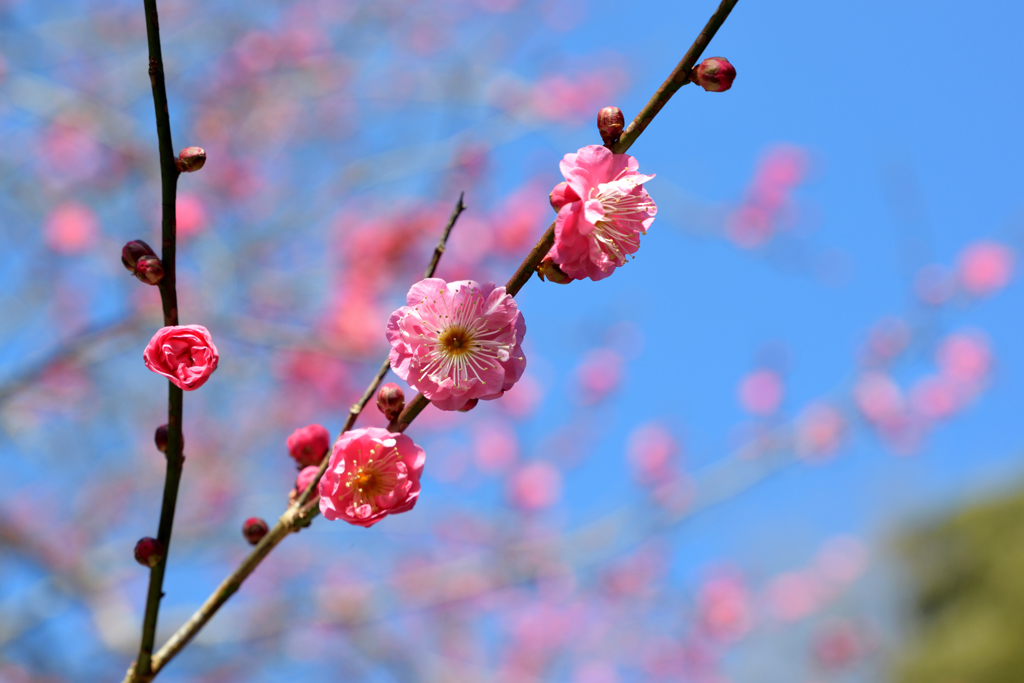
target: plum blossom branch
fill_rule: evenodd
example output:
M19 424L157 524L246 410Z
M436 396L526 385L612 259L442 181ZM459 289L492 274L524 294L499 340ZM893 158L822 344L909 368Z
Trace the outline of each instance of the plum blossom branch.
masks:
M327 468L330 455L330 449L322 460L316 476L293 504L285 512L245 559L214 591L203 604L168 640L151 658L150 672L153 676L185 646L239 588L244 580L251 574L265 557L289 534L309 524L319 512L317 505L307 503L312 492L318 485ZM387 357L359 401L351 406L345 423L336 440L350 430L370 399L376 392L390 368L390 359ZM463 202L464 192L460 196L448 221L426 271L426 278L433 275L446 248L447 240L459 216L466 208ZM123 683L132 683L130 672Z
M708 45L739 0L723 0L677 66L623 132L619 138L618 142L611 146L611 150L617 154L625 153L665 105L675 92L690 81L690 72Z
M149 54L149 72L153 96L159 147L162 205L162 242L161 259L164 275L159 283L165 326L176 326L178 322L178 309L176 288L176 191L179 172L174 160L156 0L144 0ZM138 658L128 672L128 680L151 680L153 675L151 661L163 584L183 463L182 415L183 411L183 390L168 381L168 439L166 453L167 468L157 538L164 548L164 558L151 568Z
M291 532L307 525L319 512L315 505L306 504L312 489L317 485L327 466L329 453L322 462L316 477L291 507L280 517L278 522L262 539L253 551L232 574L225 579L197 611L168 641L152 658L152 670L154 675L186 645L234 592L267 554ZM688 81L689 72L738 0L724 0L718 8L676 68L634 120L626 129L613 149L616 154L626 151L677 90ZM519 292L535 271L554 243L555 223L552 223L506 284L506 291L511 297ZM420 392L391 423L387 429L394 432L402 432L429 402ZM359 403L355 404L350 411L343 434L349 429L386 374L388 365L383 365ZM451 224L460 212L461 197ZM441 255L435 250L435 260ZM433 274L428 267L428 277Z

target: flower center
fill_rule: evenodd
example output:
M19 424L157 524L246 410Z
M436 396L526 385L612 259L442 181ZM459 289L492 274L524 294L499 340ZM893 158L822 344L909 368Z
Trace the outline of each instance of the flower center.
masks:
M471 331L460 325L453 325L443 330L439 336L438 341L441 349L450 356L461 356L473 352L475 335Z
M623 177L621 172L619 177L608 183L600 183L597 188L591 188L589 199L599 202L604 215L594 223L595 228L592 234L598 245L607 256L618 265L623 265L626 261L626 256L636 251L639 233L647 233L642 221L656 212L656 206L647 194L635 195L630 193L649 178L645 176L631 176Z
M352 467L345 475L345 486L353 496L353 502L356 508L367 503L375 513L378 508L374 500L378 496L390 492L399 481L399 473L393 466L400 458L397 448L393 448L382 457L376 460L371 457L362 465L357 464L363 455L361 449L358 457L350 461ZM376 448L371 448L370 453L372 457L376 453Z

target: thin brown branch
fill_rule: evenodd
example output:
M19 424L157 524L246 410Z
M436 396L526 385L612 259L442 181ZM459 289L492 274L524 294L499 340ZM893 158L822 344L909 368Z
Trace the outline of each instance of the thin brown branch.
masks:
M691 70L739 0L723 0L677 66L623 132L618 141L610 149L615 153L625 153L665 105L676 91L688 83Z
M152 89L158 138L161 179L162 225L162 244L161 261L165 275L159 285L165 326L178 325L178 309L176 289L176 189L179 172L175 166L165 82L156 0L144 0L149 52L149 72ZM163 581L169 552L178 491L183 465L183 442L182 431L183 391L168 381L168 442L166 452L166 474L157 537L164 547L164 558L151 569L139 651L136 662L129 671L129 680L152 680L151 659L155 639L160 603L163 596Z

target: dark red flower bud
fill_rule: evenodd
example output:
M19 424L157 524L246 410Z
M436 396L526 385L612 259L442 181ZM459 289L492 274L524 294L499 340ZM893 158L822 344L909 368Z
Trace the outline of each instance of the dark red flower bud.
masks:
M597 116L597 126L603 142L607 146L616 142L620 136L624 128L625 123L623 114L619 107L609 106L601 109Z
M701 62L696 68L691 71L690 80L711 92L721 92L730 89L736 76L736 70L727 59L720 57L710 57Z
M541 280L547 280L554 283L561 284L568 284L574 279L561 270L558 265L554 263L550 256L546 256L538 266L537 271Z
M463 407L458 409L459 412L468 412L475 408L479 401L480 400L475 398L469 400Z
M137 262L135 268L135 275L138 280L147 284L156 285L164 278L164 271L160 259L155 256L142 256Z
M380 410L389 420L393 420L401 413L405 406L404 394L401 388L395 383L389 383L382 386L379 390L377 396L377 405Z
M154 438L157 449L162 453L166 453L168 442L168 425L166 424L160 426L156 429ZM184 450L184 437L182 434L182 450Z
M253 517L246 520L243 526L243 534L250 544L255 545L266 535L269 529L267 524L262 518Z
M143 566L154 567L164 559L165 551L163 544L157 539L150 537L144 537L137 542L134 551L134 556L137 562Z
M194 146L190 146L182 150L175 161L175 165L179 172L183 173L199 171L204 165L206 160L206 154L203 148Z
M155 253L149 245L143 241L139 240L135 240L127 243L122 250L122 263L130 272L134 273L137 261L144 256L155 256Z

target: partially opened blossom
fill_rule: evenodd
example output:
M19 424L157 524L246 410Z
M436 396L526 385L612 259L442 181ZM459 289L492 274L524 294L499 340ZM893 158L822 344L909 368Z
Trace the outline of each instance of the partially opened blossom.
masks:
M371 427L347 432L336 442L331 454L328 467L319 485L320 511L327 520L343 520L358 526L370 527L388 515L404 512L413 508L420 493L420 479L425 461L425 453L409 437L380 428Z
M560 168L566 181L555 187L549 199L558 213L555 230L555 243L548 254L563 272L574 279L588 278L599 280L607 277L639 249L639 235L646 233L656 214L656 206L642 185L655 176L637 173L638 164L635 158L626 154L614 154L603 146L591 145L563 157Z
M526 329L525 322L513 298L506 293L504 286L497 287L492 283L480 284L470 280L450 283L438 278L430 278L413 285L407 296L407 304L391 314L387 327L387 337L392 346L390 356L391 366L397 375L443 410L458 410L474 399L495 399L510 389L521 377L526 364L521 345Z
M217 368L219 360L219 354L210 334L206 328L200 325L164 326L151 339L144 352L144 361L147 368L153 372L164 376L182 390L189 391L197 389L203 385Z

